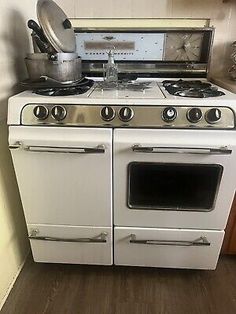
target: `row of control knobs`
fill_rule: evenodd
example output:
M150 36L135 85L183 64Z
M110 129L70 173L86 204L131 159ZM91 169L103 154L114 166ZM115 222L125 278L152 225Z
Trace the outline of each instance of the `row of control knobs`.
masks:
M218 122L221 118L221 111L217 108L213 108L211 109L210 109L206 112L205 117L206 121L211 124L214 123ZM187 113L187 117L188 121L192 123L196 123L200 121L202 119L203 115L201 109L197 108L190 108ZM163 110L162 115L162 119L166 122L171 122L175 120L177 116L177 110L173 107L167 107ZM118 115L121 121L126 122L130 121L133 118L134 114L133 109L132 109L128 107L122 107L119 111ZM114 119L115 115L115 111L113 108L106 106L108 107L103 107L101 111L101 116L104 121L110 121Z
M64 107L60 105L55 105L51 110L51 115L56 121L60 121L64 119L66 117L67 113L65 107ZM35 117L39 120L45 120L49 115L49 109L43 105L39 105L35 107L34 108L33 112ZM118 115L121 121L126 122L130 121L133 117L134 113L132 108L127 107L122 107L119 111ZM106 106L108 107L103 107L101 110L101 116L104 121L110 121L114 119L115 115L115 110L111 107Z
M63 106L57 105L51 109L51 115L56 121L60 121L64 119L65 118L67 114L66 110ZM34 112L35 117L39 120L45 120L49 115L49 109L46 107L42 105L37 105L39 106L34 107L33 114Z
M129 121L133 118L134 114L134 112L132 108L128 107L123 107L119 110L118 115L120 120L124 122L128 122ZM116 114L114 109L112 107L106 106L108 107L103 107L101 111L101 116L104 121L110 121L114 119L115 115Z
M210 108L205 114L205 118L207 122L211 124L214 123L218 122L221 118L221 113L220 109L216 108ZM198 122L202 119L203 115L201 109L197 108L192 108L190 109L189 109L186 116L189 122L193 123L197 123ZM162 119L166 122L171 122L175 120L177 116L177 110L173 107L166 107L163 111L162 115Z
M220 109L216 108L210 108L205 114L205 118L207 122L211 124L218 122L221 118L221 113ZM186 116L189 122L193 123L197 123L202 119L203 115L201 109L197 108L192 108L188 110L188 111ZM51 116L57 121L61 121L66 117L67 113L65 107L59 105L55 105L51 110ZM128 107L121 107L118 113L119 119L124 122L128 122L134 117L134 112L132 108ZM110 106L102 107L100 114L102 119L107 122L112 121L115 117L116 113L114 109ZM166 107L162 113L162 117L163 121L167 122L171 122L175 120L177 116L177 110L173 107ZM45 120L49 115L49 109L43 105L39 105L34 108L33 113L38 120Z

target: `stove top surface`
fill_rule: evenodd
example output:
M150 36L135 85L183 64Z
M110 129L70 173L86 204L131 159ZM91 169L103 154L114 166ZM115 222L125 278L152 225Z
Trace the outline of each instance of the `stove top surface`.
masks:
M43 91L43 95L39 95L29 90L9 98L8 124L38 125L45 126L50 125L54 126L57 125L103 127L147 127L160 128L165 127L169 128L220 129L234 128L234 123L236 112L236 95L213 84L204 79L193 81L192 79L180 80L178 78L172 80L152 79L138 79L134 81L123 81L116 84L110 85L98 80L94 82L93 86L87 86L82 94L71 95L75 90L68 89ZM177 89L184 93L188 90L188 97L179 96L171 94L166 88L170 86L174 89ZM195 90L203 92L209 91L214 95L210 97L195 98ZM59 96L51 96L47 93L59 93Z
M140 81L127 81L119 82L116 84L107 85L106 83L102 82L98 82L90 96L90 98L102 99L112 99L116 98L123 99L162 99L166 98L155 81Z
M29 90L12 97L21 98L28 98L29 101L45 101L46 97L48 102L82 103L80 102L91 103L101 103L105 101L107 102L128 103L126 104L133 103L143 105L154 103L158 100L171 102L175 102L176 104L195 103L199 103L205 105L205 102L210 101L236 100L236 95L211 83L205 79L192 81L192 79L179 80L178 78L171 80L140 78L134 81L122 81L117 84L109 85L100 80L95 79L95 82L89 79L89 84L84 86L78 86L58 88L46 88L35 91Z

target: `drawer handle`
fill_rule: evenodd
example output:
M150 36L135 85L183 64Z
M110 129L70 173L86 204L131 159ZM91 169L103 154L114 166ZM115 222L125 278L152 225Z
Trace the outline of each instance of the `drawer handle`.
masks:
M138 144L136 144L132 146L132 148L133 152L142 153L164 153L193 154L215 155L228 155L232 153L232 150L228 149L227 146L217 148L191 147L162 147L142 146Z
M157 245L176 246L210 246L211 244L207 239L207 238L202 236L192 241L173 240L137 240L136 235L131 233L130 238L131 236L130 243L134 244L138 244Z
M9 146L10 151L11 150L18 149L22 149L29 152L38 152L57 153L68 153L87 154L94 154L105 153L105 146L103 145L99 145L95 147L66 147L46 146L28 146L22 145L24 144L20 142L16 142L15 144Z
M108 234L107 232L103 232L101 233L97 236L89 238L64 238L45 236L40 236L36 235L40 232L37 230L32 230L32 231L28 238L31 240L51 241L58 242L66 242L85 243L106 243Z

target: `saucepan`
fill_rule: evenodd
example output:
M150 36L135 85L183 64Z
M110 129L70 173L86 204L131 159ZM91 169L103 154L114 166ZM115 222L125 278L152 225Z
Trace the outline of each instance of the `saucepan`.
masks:
M65 81L76 81L80 79L82 75L81 72L81 59L77 53L57 53L52 55L45 53L31 53L33 54L28 54L25 60L30 80L36 80L43 76L47 76L51 78L62 82Z
M41 76L46 76L55 80L63 82L72 81L78 81L81 77L81 59L76 52L76 41L74 31L68 18L59 6L53 0L38 0L37 5L37 13L39 24L33 20L28 20L28 27L33 30L32 35L33 40L36 44L41 52L37 53L28 54L25 59L26 64L30 80L38 80Z

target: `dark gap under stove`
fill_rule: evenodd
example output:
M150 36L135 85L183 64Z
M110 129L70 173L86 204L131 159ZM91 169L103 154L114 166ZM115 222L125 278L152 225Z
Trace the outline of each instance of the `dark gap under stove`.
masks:
M163 85L167 91L171 94L175 96L186 97L197 98L201 98L216 97L220 96L225 95L225 93L221 91L218 90L218 88L207 82L203 82L200 80L185 80L179 79L181 80L166 80L162 82Z

